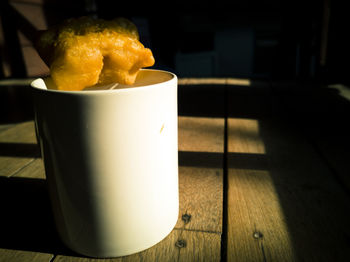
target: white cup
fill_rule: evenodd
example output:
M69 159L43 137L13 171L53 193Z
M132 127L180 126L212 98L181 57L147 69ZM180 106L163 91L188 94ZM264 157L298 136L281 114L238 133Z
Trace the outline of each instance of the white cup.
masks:
M61 238L68 247L78 253L93 257L115 257L127 255L141 251L158 243L170 233L176 224L178 216L178 156L177 133L177 77L172 73L156 70L141 70L133 87L112 90L78 91L62 91L46 89L46 85L51 83L50 79L37 79L31 83L34 100L36 129L43 158L57 228Z

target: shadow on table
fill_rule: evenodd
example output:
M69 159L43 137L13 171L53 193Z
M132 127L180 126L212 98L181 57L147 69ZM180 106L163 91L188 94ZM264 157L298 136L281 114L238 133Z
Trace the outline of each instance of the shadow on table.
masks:
M218 84L187 84L179 85L178 90L178 114L181 116L206 117L214 117L223 118L227 116L228 112L234 112L234 117L245 118L270 115L274 113L274 103L273 98L271 95L271 88L269 84L260 82L255 84L253 80L249 86L244 85Z
M212 152L201 152L183 151L179 151L179 166L199 167L206 168L223 168L224 162L224 153ZM225 155L231 167L242 169L267 170L267 160L265 155L261 154L249 153L245 153L229 152Z
M178 114L181 116L211 117L219 117L223 118L225 115L225 103L224 105L225 85L205 85L179 85L178 90Z
M8 80L8 85L5 81L0 81L0 112L1 110L0 119L0 124L5 123L15 123L34 119L34 113L32 101L32 96L30 90L29 84L28 80L26 80L28 83L16 83L16 80Z
M224 117L257 119L259 127L259 134L265 146L266 155L227 153L226 158L229 168L261 170L267 170L274 186L285 221L296 261L344 261L350 250L350 235L348 230L350 218L349 214L350 206L350 180L349 176L350 164L350 129L347 121L350 115L350 102L340 95L338 91L330 88L313 85L299 85L295 84L280 86L276 84L261 86L207 85L185 85L179 87L179 115L183 116L204 117ZM220 154L205 152L179 152L179 165L194 165L202 167L220 167ZM331 155L332 149L336 156ZM340 164L342 169L337 169ZM225 244L225 235L223 240Z
M55 227L45 180L41 179L21 178L12 177L10 178L0 177L0 206L1 210L0 221L0 248L31 251L58 254L72 255L73 253L65 247L58 237Z
M264 143L269 175L274 186L285 221L296 261L343 261L350 250L350 234L345 228L349 227L350 193L349 165L350 153L350 130L347 120L350 114L350 102L333 89L317 86L293 86L285 87L271 86L270 94L262 95L259 99L253 91L250 95L244 96L238 93L232 88L228 92L228 117L241 117L257 119L260 137ZM343 152L341 158L329 154L330 150ZM342 165L342 170L338 170L338 165ZM254 170L254 161L250 165ZM235 101L240 103L235 105Z
M283 119L278 120L259 120L259 133L264 144L266 157L269 164L268 172L278 199L285 223L289 238L285 240L290 242L296 261L342 261L350 251L350 234L345 228L349 227L350 216L348 211L350 210L349 191L340 174L335 171L330 163L315 146L304 130L300 130L300 126L304 126L302 122L290 121ZM277 230L284 225L280 224L271 230Z
M40 150L38 145L33 143L20 143L4 142L0 142L0 156L13 157L26 157L35 158L40 157Z

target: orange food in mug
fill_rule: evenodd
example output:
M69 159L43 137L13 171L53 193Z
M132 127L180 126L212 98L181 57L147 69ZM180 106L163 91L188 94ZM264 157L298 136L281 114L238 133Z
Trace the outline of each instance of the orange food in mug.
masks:
M37 48L40 55L45 62L50 68L50 73L57 89L73 91L82 90L87 87L116 83L130 85L134 83L138 72L141 68L152 66L155 61L152 53L150 49L146 48L140 43L137 28L133 23L126 19L120 18L109 21L84 17L74 19L70 19L66 21L61 25L42 32L39 37L37 44Z

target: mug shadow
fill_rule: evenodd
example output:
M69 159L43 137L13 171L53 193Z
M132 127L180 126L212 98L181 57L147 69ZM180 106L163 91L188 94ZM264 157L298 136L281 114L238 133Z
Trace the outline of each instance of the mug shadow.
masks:
M1 208L0 225L0 248L29 251L67 255L73 255L73 252L67 249L61 241L55 228L54 221L46 185L46 180L40 179L12 177L8 178L4 177L0 177L0 204Z
M0 142L0 156L13 157L28 157L37 158L41 156L40 150L38 144L30 143L22 143L4 142Z

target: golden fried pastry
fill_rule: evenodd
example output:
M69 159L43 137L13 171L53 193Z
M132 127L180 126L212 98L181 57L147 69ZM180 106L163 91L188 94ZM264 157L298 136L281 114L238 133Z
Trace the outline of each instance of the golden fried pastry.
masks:
M117 83L129 85L134 83L137 74L141 68L154 65L154 58L150 49L144 47L139 41L139 37L136 26L127 19L121 18L109 21L84 17L76 19L71 19L66 21L61 25L42 32L37 43L37 47L39 54L50 68L51 77L59 90L79 90L96 85L104 85L113 83Z

